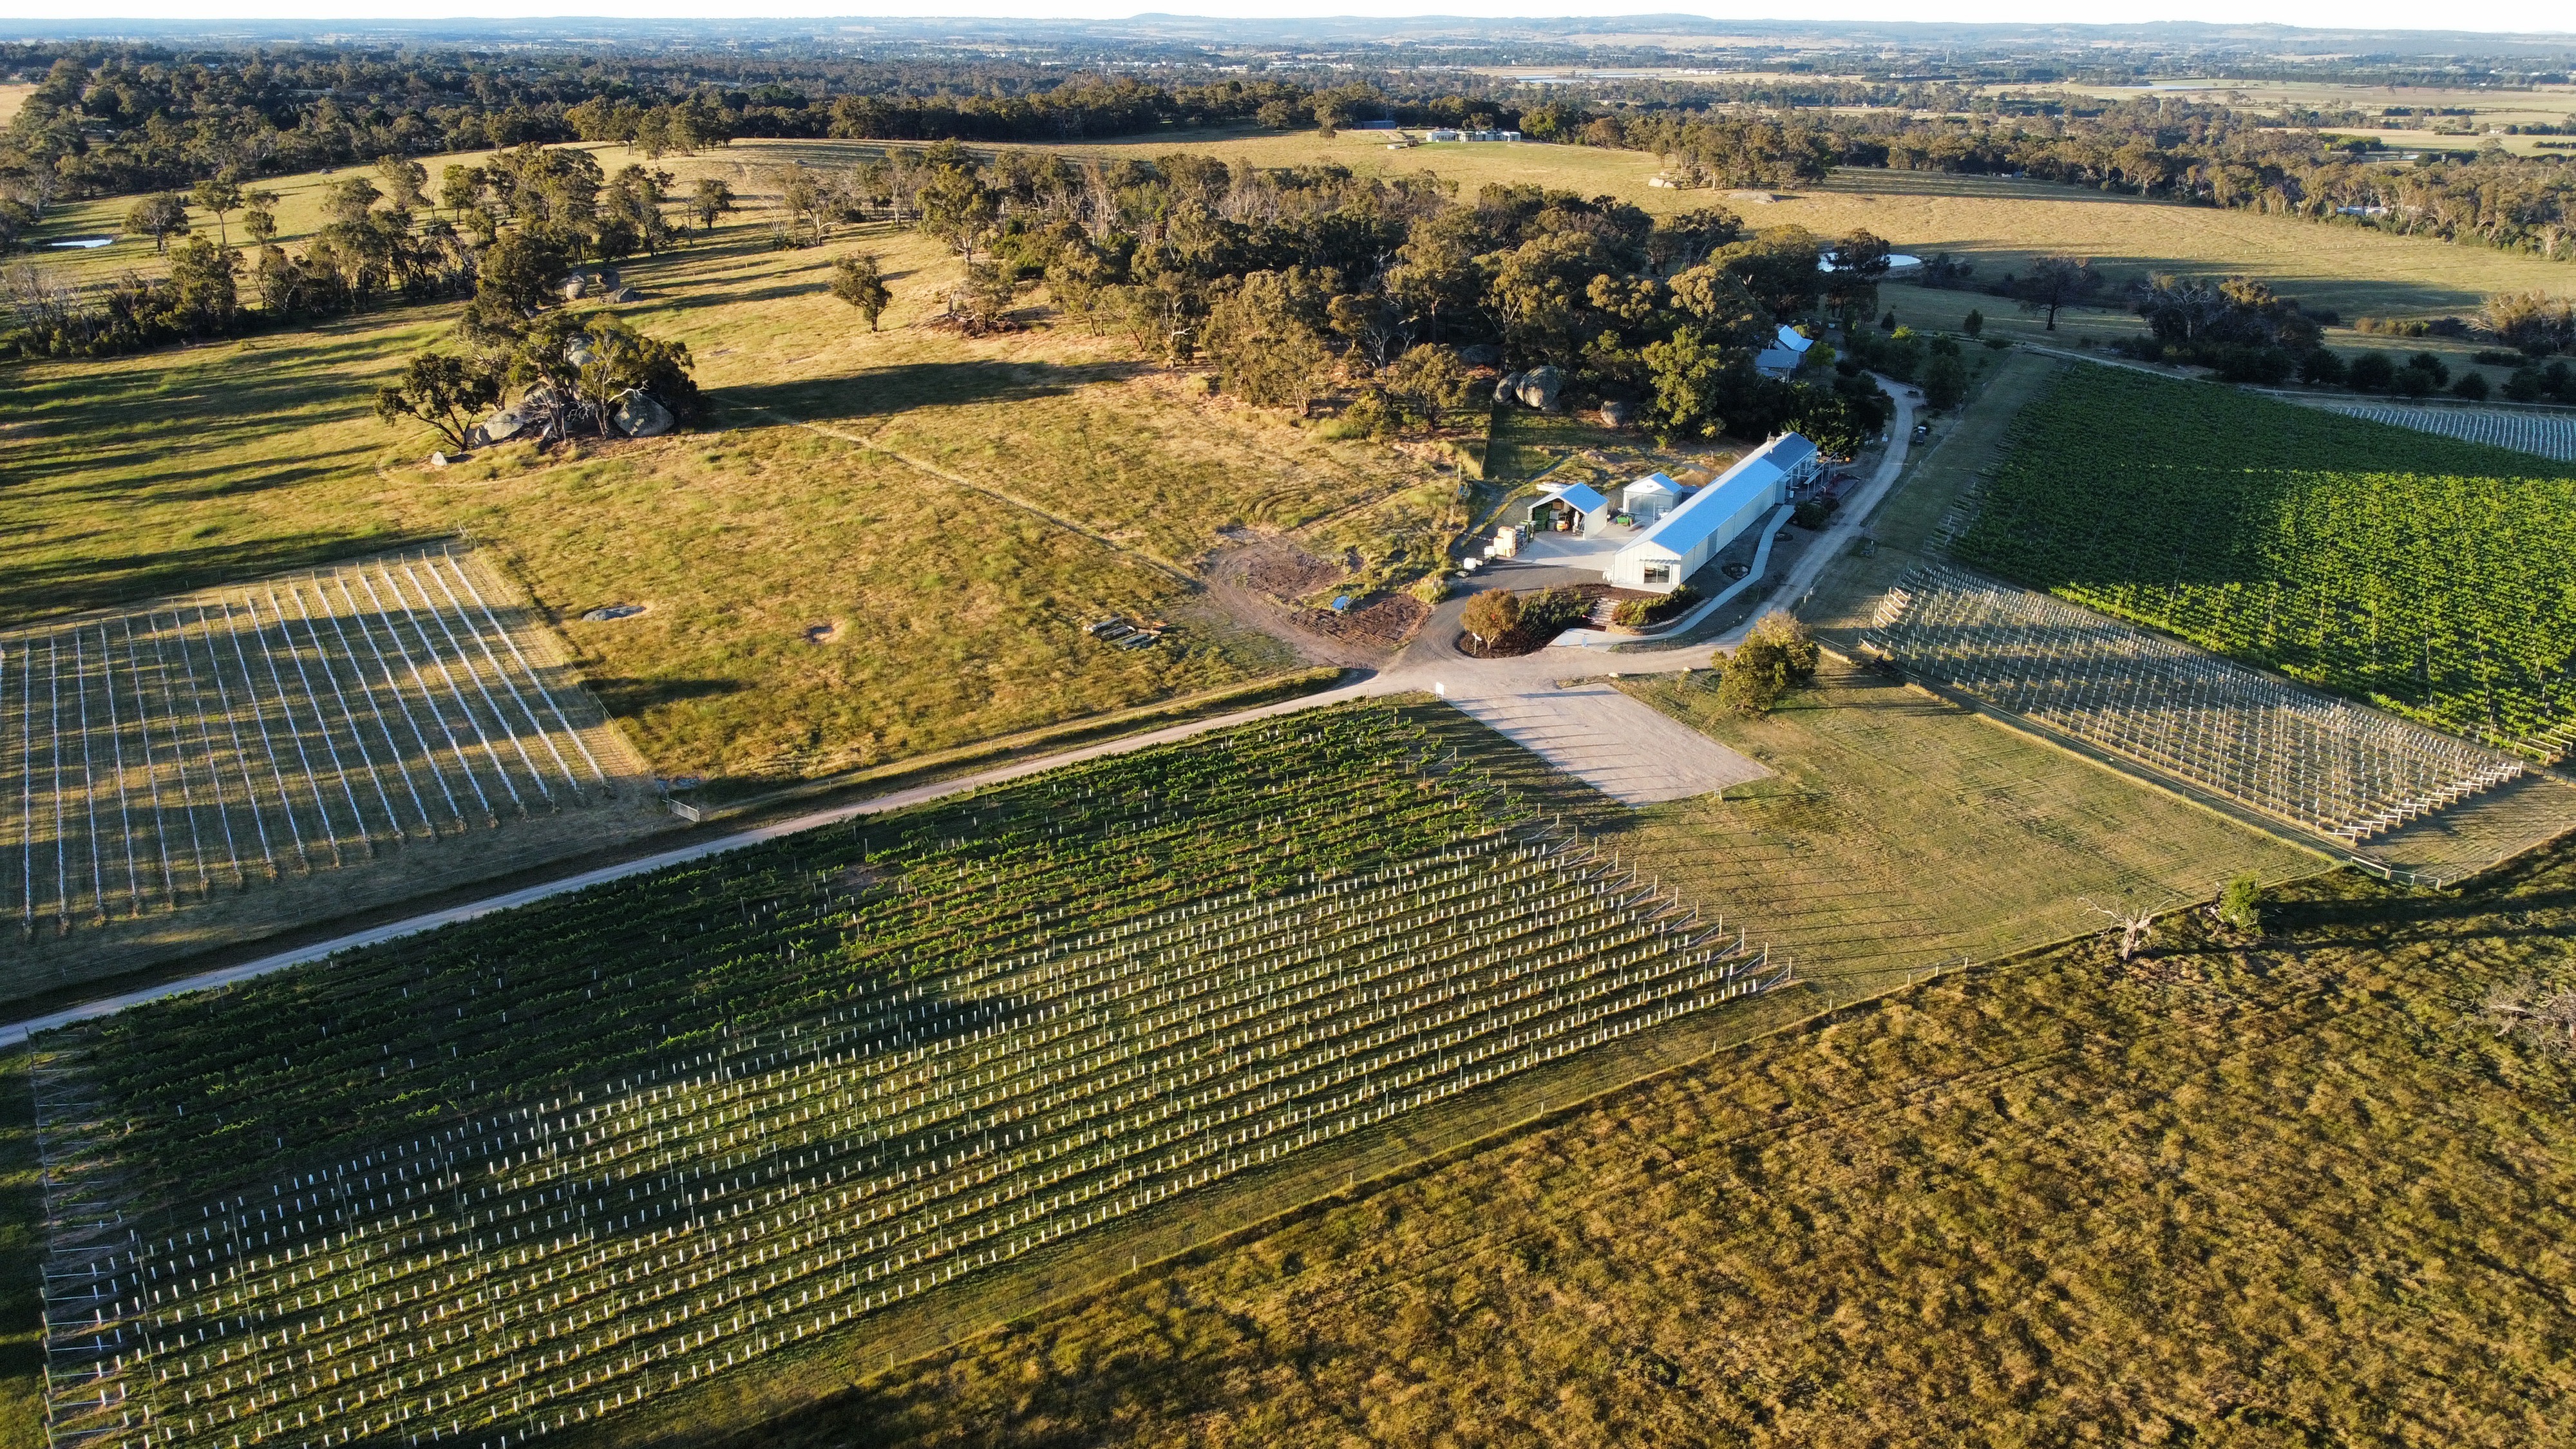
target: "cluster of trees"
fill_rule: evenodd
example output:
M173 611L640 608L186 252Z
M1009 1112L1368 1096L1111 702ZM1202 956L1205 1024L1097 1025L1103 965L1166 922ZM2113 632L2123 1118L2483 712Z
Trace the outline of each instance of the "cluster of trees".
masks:
M606 437L621 406L640 392L683 421L697 415L701 401L686 344L650 338L605 309L570 310L565 277L586 254L597 255L603 230L622 224L613 202L614 181L603 187L587 154L527 148L485 172L451 167L442 191L454 210L482 209L488 230L473 247L471 298L446 343L411 358L400 381L378 389L375 410L388 424L407 417L428 422L457 448L469 447L474 416L507 395L529 434L548 441L587 432Z
M2537 359L2561 352L2576 352L2576 299L2554 297L2536 292L2495 294L2484 304L2482 320L2488 330L2506 345Z
M407 418L427 422L455 448L473 447L478 417L507 395L516 399L513 409L525 434L543 442L585 433L610 437L614 418L640 392L683 421L700 412L702 398L691 374L692 360L685 344L648 337L608 310L546 310L543 296L526 300L537 309L532 317L517 311L520 300L497 287L480 293L455 332L456 350L429 350L411 357L400 380L380 387L373 400L377 416L391 425Z
M561 53L369 52L323 47L206 53L139 45L0 46L0 72L42 77L0 136L0 248L22 234L53 200L182 188L226 172L250 178L349 165L387 154L408 156L581 139L631 142L654 158L754 136L1020 140L1118 134L1266 118L1281 124L1307 124L1341 105L1298 83L1230 77L1195 86L1162 86L1035 66L809 61L764 64L717 52L590 61Z
M2372 147L2223 106L2165 97L2130 100L2093 115L1924 116L1901 111L1769 116L1725 112L1586 115L1567 107L1551 109L1545 121L1551 138L1655 152L1683 185L1758 186L1817 179L1834 166L2022 176L2149 197L2355 224L2564 258L2576 256L2576 171L2559 156L2517 157L2492 144L2467 153L2427 153L2417 164L2392 164Z
M1755 232L1720 207L1659 219L1620 201L1528 186L1487 186L1469 203L1433 176L1363 177L1336 165L1264 169L1188 154L1111 161L1014 152L983 162L952 146L827 173L800 167L782 184L788 231L818 241L832 218L905 220L946 241L967 264L950 313L986 321L1009 310L1018 287L1041 279L1065 316L1168 363L1213 362L1225 388L1261 405L1296 406L1345 387L1358 389L1360 417L1391 429L1431 424L1470 395L1461 347L1485 349L1509 371L1552 365L1566 373L1569 404L1625 398L1665 437L1754 436L1794 425L1831 451L1849 451L1884 421L1886 402L1865 378L1778 382L1756 374L1752 357L1787 319L1870 315L1887 247L1865 234L1831 244L1851 265L1831 273L1818 266L1829 244L1797 228Z
M674 195L670 173L635 164L607 174L590 153L529 143L479 166L448 165L434 190L424 165L395 155L331 183L323 196L324 223L293 251L278 243L277 196L226 171L182 193L148 193L130 206L125 225L169 256L168 278L128 275L89 290L58 282L30 263L10 268L0 295L10 309L0 355L101 356L366 309L391 299L419 301L472 294L485 272L500 268L524 291L553 284L569 266L657 251L690 234L690 220L710 227L735 206L729 186L710 178L686 196ZM229 231L237 223L248 247L236 246Z
M43 77L0 138L0 247L26 229L52 199L180 188L228 171L246 178L364 162L366 158L570 140L626 141L656 157L749 136L1043 141L1233 123L1335 128L1373 119L1412 125L1514 125L1536 139L1653 151L1683 185L1772 186L1810 183L1835 165L2022 175L2137 194L2348 222L2563 256L2576 252L2576 180L2562 156L2517 158L2492 145L2391 165L2371 148L2273 117L2167 96L2093 107L1921 82L1781 80L1718 93L1698 87L1694 103L1600 106L1557 100L1524 109L1487 94L1473 78L1428 78L1409 94L1354 79L1329 86L1263 75L1178 72L1169 84L1023 62L869 61L705 51L585 57L560 52L368 51L340 46L189 53L159 47L63 44L0 46L0 72Z
M320 46L188 52L159 46L67 43L0 45L0 74L41 78L0 137L0 249L22 234L53 200L181 188L224 173L251 178L348 165L386 154L409 156L574 140L628 142L655 159L747 137L831 137L911 140L1044 141L1248 122L1331 129L1377 118L1420 124L1512 125L1519 113L1469 94L1428 93L1400 100L1361 82L1319 87L1291 79L1202 72L1162 84L1026 62L866 61L776 54L755 58L720 50L587 56L557 52L399 51Z

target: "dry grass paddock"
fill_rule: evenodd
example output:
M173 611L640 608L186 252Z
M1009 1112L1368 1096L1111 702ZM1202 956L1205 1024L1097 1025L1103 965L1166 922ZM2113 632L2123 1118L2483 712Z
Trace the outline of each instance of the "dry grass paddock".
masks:
M468 549L402 552L0 634L0 904L0 1002L62 992L125 971L252 940L287 925L357 912L626 842L672 824L642 763L566 665L565 654L508 583Z
M1258 1238L1160 1265L901 1367L845 1358L784 1417L736 1434L718 1417L665 1423L620 1443L830 1445L1322 1443L1600 1445L2053 1444L2081 1423L2118 1442L2526 1444L2576 1393L2554 1339L2574 1277L2562 1250L2576 1149L2562 1114L2529 1109L2569 1091L2569 1059L2474 1020L2479 993L2549 958L2576 871L2563 851L2460 898L2434 899L2336 875L2286 891L2261 938L2174 921L2146 961L2122 966L2098 940L1911 989L1694 1062L1351 1202L1330 1202Z
M442 331L453 307L400 308L304 330L109 361L27 365L18 378L23 407L0 434L0 469L25 480L0 507L11 532L0 620L19 622L469 530L507 564L569 638L583 671L657 769L769 783L884 761L1272 673L1292 663L1288 650L1201 606L1194 574L1225 528L1245 524L1309 534L1369 572L1428 566L1455 476L1411 454L1214 399L1075 326L970 340L920 327L956 273L954 260L907 228L857 228L814 250L772 252L758 220L744 220L699 246L626 265L647 299L621 309L640 328L690 344L713 406L702 431L645 442L497 449L444 471L420 465L437 441L426 429L386 429L368 411L372 386ZM824 290L832 257L862 248L883 255L897 299L874 334ZM1112 612L1175 624L1162 646L1120 651L1084 636L1081 625ZM592 625L578 615L617 601L648 604L642 617ZM828 644L806 642L816 620L839 625Z

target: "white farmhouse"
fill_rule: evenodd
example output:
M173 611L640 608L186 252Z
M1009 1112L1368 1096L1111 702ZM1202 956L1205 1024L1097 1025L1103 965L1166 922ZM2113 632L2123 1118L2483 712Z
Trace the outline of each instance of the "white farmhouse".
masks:
M1824 462L1814 445L1797 433L1787 433L1774 438L1737 462L1713 482L1670 511L1613 555L1606 577L1613 586L1655 592L1671 592L1728 545L1784 503L1791 488L1820 476Z

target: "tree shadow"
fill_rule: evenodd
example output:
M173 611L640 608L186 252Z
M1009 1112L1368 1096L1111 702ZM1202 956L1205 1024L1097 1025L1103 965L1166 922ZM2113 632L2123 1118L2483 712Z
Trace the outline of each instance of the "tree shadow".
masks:
M749 687L744 681L709 678L640 678L629 676L607 676L587 678L586 685L613 717L631 717L653 707L690 700L718 698L740 693Z
M879 417L923 409L1016 403L1063 396L1087 385L1124 381L1148 370L1148 364L1115 360L1079 365L978 359L872 368L842 375L727 387L712 394L720 410L751 415L726 421L736 425L778 421L755 410L765 409L803 421Z
M216 543L119 558L114 569L102 569L98 558L82 553L30 562L0 557L0 626L14 627L95 609L135 605L150 600L298 569L322 567L343 559L445 542L449 534L405 531L363 536L307 532L232 543ZM50 549L59 551L60 538L42 540Z

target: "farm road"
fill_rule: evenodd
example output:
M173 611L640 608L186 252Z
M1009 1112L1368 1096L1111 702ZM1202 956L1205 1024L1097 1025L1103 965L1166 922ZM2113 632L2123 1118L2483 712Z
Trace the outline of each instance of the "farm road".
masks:
M1453 647L1468 594L1445 601L1391 666L1369 679L1334 690L1114 740L852 802L392 923L0 1026L0 1046L155 999L223 986L357 949L854 818L894 810L1100 757L1137 750L1288 713L1389 694L1435 691L1557 764L1630 803L1680 796L1655 793L1707 780L1694 794L1764 774L1760 767L1695 732L1686 732L1708 748L1691 750L1671 773L1690 778L1659 785L1649 778L1657 764L1630 741L1587 742L1607 730L1632 728L1668 745L1666 717L1620 694L1576 684L1584 696L1569 716L1556 696L1568 667L1593 667L1602 656L1548 649L1516 658L1478 661ZM1848 543L1891 490L1907 458L1914 410L1903 384L1880 379L1897 404L1888 450L1871 482L1840 513L1840 520L1768 597L1795 600ZM1707 667L1720 649L1738 643L1749 624L1713 641L1610 655L1622 673L1656 673ZM1586 732L1568 733L1567 719L1581 720Z

